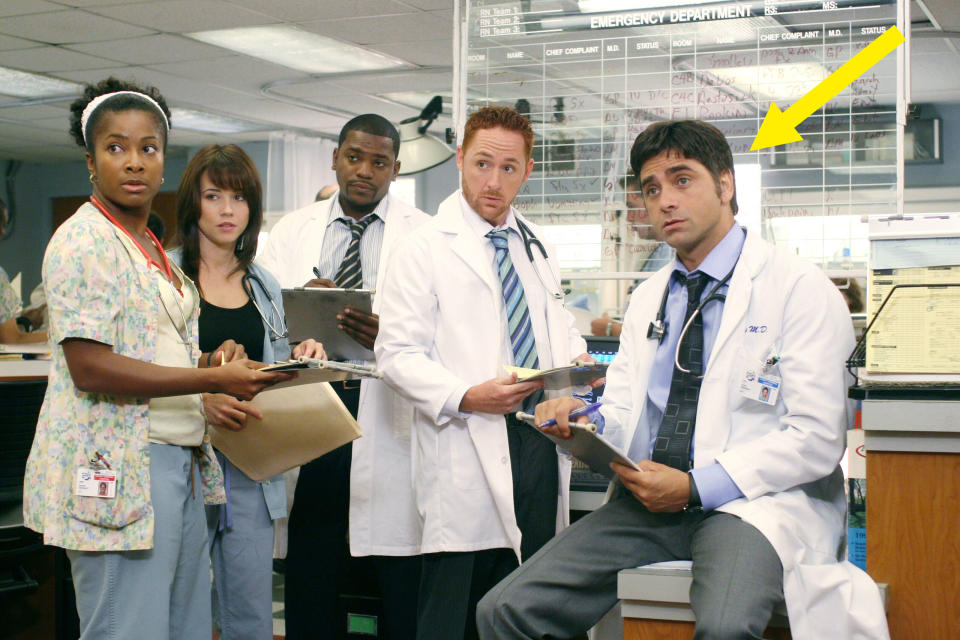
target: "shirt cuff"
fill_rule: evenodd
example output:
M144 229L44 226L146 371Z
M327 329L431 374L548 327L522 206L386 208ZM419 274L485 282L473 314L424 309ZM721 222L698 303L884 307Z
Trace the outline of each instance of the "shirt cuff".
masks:
M450 419L458 418L464 420L469 416L471 412L462 412L459 407L465 394L469 390L469 385L464 384L453 391L447 399L441 412L441 419L440 423L442 424ZM442 420L444 416L448 420Z
M709 466L692 469L691 473L700 495L703 511L710 511L736 499L744 497L744 495L720 463L715 463Z

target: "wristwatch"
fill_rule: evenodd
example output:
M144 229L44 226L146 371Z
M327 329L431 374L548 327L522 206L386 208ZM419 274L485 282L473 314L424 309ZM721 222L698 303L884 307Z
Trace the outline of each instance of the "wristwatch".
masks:
M689 484L689 492L690 494L688 503L684 508L684 512L698 513L702 513L703 511L701 499L692 473L688 472Z

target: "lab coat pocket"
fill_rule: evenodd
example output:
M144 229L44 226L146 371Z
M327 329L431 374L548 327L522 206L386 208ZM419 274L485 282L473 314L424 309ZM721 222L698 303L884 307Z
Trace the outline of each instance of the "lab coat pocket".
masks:
M69 472L71 476L71 486L66 500L65 509L68 516L82 522L110 529L121 529L139 520L146 514L150 507L149 487L146 481L149 475L136 461L137 454L120 445L116 445L107 450L107 456L113 470L117 472L116 494L114 498L107 498L77 495L75 481L78 468L90 466L86 456L78 452L74 459L74 464Z
M441 451L446 448L449 462L451 466L451 474L455 488L460 491L470 491L487 490L487 484L478 453L470 436L467 426L454 423L450 423L441 433Z

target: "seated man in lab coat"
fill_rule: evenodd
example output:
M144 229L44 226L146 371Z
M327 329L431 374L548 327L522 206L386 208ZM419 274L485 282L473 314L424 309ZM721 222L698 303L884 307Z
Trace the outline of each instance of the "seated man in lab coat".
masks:
M414 404L413 444L415 496L423 522L423 577L421 581L417 638L454 639L476 637L474 608L481 595L548 540L566 522L570 461L558 456L555 446L530 427L517 423L512 414L523 404L530 411L541 383L516 383L516 376L504 373L504 364L543 369L589 358L571 314L563 307L555 255L548 244L543 255L535 246L529 258L520 235L521 225L534 235L540 232L511 206L532 168L533 133L529 120L511 108L487 107L470 116L457 156L463 187L442 202L436 217L407 236L395 252L382 295L380 330L375 349L378 364L390 386Z
M702 121L666 121L650 125L635 141L630 157L653 225L659 237L676 249L677 258L637 288L625 317L619 353L609 370L599 421L605 422L604 436L628 452L641 471L614 464L617 479L604 506L567 529L485 596L477 611L482 639L569 637L590 628L616 601L617 574L621 569L670 560L692 560L694 581L689 595L696 618L696 639L760 638L776 604L785 598L794 639L888 638L879 592L867 575L840 559L846 526L843 481L838 464L844 451L846 378L844 363L853 346L851 323L841 296L821 270L750 235L734 221L737 210L732 153L720 130ZM559 398L537 405L537 423L556 418L555 435L569 437L568 415L583 404L576 398Z

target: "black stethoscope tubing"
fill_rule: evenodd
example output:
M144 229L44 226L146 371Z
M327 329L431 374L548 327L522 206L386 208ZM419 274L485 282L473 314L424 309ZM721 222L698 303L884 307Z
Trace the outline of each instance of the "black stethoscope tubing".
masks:
M548 255L544 246L525 223L517 217L515 219L528 258L545 290L555 299L562 300L564 296L560 282L554 277L553 287L549 287L544 279L540 268L534 259L533 246L537 247L541 254L544 262L549 266ZM550 270L552 277L554 271Z
M706 297L702 299L683 327L680 334L675 352L674 363L677 369L684 373L694 375L700 379L704 376L694 374L689 370L683 368L679 363L679 351L683 340L690 326L697 315L702 313L702 311L707 304L714 300L725 301L726 296L718 291L729 282L737 266L735 262L733 267L710 291ZM665 316L666 308L671 283L669 277L663 292L658 312L654 321L649 324L647 334L647 339L655 339L661 344L666 334Z

